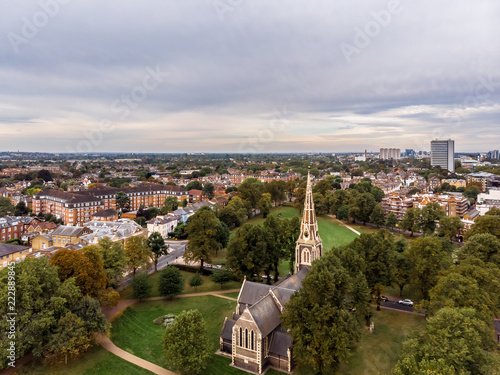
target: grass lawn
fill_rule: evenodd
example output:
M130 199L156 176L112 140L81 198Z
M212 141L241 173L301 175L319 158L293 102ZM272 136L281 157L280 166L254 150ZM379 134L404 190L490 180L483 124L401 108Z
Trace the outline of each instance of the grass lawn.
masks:
M124 374L131 375L149 375L154 373L141 368L122 359L109 352L100 346L95 346L86 353L81 356L69 361L67 365L62 364L46 365L33 362L17 370L17 374L22 375L30 375L34 374L41 375L95 375L93 374L106 375Z
M202 276L203 280L203 284L196 289L190 286L189 285L189 280L193 277L194 273L192 273L185 271L181 271L185 284L182 294L185 294L199 292L220 291L221 289L220 284L216 284L211 280L210 276ZM160 296L158 290L158 286L160 274L161 271L149 275L153 285L151 297L155 297ZM129 285L120 292L121 299L132 299L133 290L131 285ZM227 289L235 289L241 287L241 282L232 281L225 285L224 285L222 290Z
M365 375L390 374L396 363L402 347L402 343L411 330L423 326L425 322L424 318L418 316L386 310L374 313L375 330L372 334L365 330L359 343L356 351L347 363L341 364L337 372L338 375ZM313 375L316 373L310 368L299 368L294 371L293 375ZM277 375L282 373L272 370L266 373L272 375Z
M213 353L208 362L205 374L229 374L246 374L229 366L231 360L214 354L219 346L219 337L225 317L230 317L234 311L236 302L212 296L202 296L197 297L184 298L171 301L153 301L136 304L126 309L121 316L113 322L111 340L119 347L139 357L163 367L168 368L164 358L161 341L164 328L153 324L155 318L168 313L179 314L182 310L197 309L202 314L206 324L208 335L212 344Z

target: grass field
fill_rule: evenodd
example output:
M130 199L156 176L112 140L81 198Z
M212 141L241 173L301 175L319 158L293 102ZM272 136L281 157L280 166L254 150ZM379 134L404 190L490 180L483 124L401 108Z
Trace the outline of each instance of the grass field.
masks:
M153 324L155 318L168 313L179 314L182 310L198 309L203 316L206 323L208 335L212 344L213 353L208 362L207 368L204 373L209 374L245 374L229 366L231 360L215 355L219 342L219 337L225 317L230 317L234 311L236 302L212 296L201 296L199 297L184 298L171 301L153 301L136 304L126 309L122 315L113 322L111 339L119 347L137 356L164 367L168 368L163 355L161 341L164 328Z
M216 284L211 280L210 276L202 276L203 280L203 284L196 289L190 286L189 285L189 280L193 277L194 273L187 272L185 271L181 271L184 281L185 285L182 293L185 294L199 292L220 291L221 289L220 284ZM158 290L158 286L160 274L161 271L154 273L149 276L151 280L153 285L151 297L155 297L160 296ZM121 299L132 299L133 290L131 285L129 285L120 292ZM227 289L235 289L241 287L241 282L232 281L229 283L224 285L222 290Z
M109 352L100 346L97 346L92 348L85 354L75 359L69 361L67 365L61 364L55 364L49 366L33 362L26 366L24 366L17 371L17 375L92 375L96 374L103 375L114 375L118 374L135 375L150 375L154 373L141 368L122 359Z

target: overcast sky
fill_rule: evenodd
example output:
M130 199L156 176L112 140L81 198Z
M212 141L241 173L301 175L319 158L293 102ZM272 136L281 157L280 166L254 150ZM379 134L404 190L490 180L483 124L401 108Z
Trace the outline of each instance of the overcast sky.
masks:
M500 2L496 0L363 1L227 0L84 0L48 0L34 1L0 0L0 150L69 152L73 151L194 152L330 152L378 150L381 146L427 150L432 138L455 138L457 151L486 151L500 148Z

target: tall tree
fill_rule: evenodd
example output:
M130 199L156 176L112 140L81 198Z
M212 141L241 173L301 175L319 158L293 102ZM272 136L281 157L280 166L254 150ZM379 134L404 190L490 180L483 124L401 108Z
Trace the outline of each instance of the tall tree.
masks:
M168 250L169 246L165 242L162 236L159 232L153 232L147 239L148 246L151 252L150 255L153 263L155 267L155 271L157 271L157 265L160 257L168 254Z
M222 269L217 269L213 271L211 278L214 283L220 284L221 288L221 290L223 286L231 281L232 275L231 271L228 269L224 268Z
M182 275L180 271L177 267L171 265L163 269L160 274L160 278L158 288L160 295L168 298L172 298L177 295L181 293L184 287L184 281Z
M241 277L245 276L251 280L255 280L255 275L259 275L266 269L266 262L267 242L265 229L259 225L245 224L237 230L235 235L231 240L228 246L227 259L227 266L233 270L237 275Z
M421 223L424 233L429 234L434 234L437 224L446 214L441 206L437 203L433 202L434 203L428 203L421 211Z
M183 257L186 262L196 261L200 261L200 269L203 273L203 266L205 262L210 262L215 250L221 248L222 244L218 240L219 227L220 223L215 214L210 208L203 208L198 210L195 214L188 219L186 230L188 237L188 244Z
M211 183L206 183L203 187L203 194L209 198L207 199L212 199L214 196L215 189L213 184Z
M192 277L189 282L189 284L190 286L195 288L195 292L197 291L197 287L202 285L204 281L201 275L197 272L192 276Z
M386 223L385 221L385 226L392 230L397 224L398 222L396 215L392 212L390 212L387 216Z
M198 310L184 311L177 316L173 324L166 328L163 337L163 346L167 363L174 369L184 374L202 374L206 367L207 361L211 353L212 348L207 333L205 323L201 314Z
M0 217L4 216L8 214L13 214L15 210L15 207L14 207L9 199L5 197L0 197Z
M160 212L164 215L168 213L168 212L172 212L178 209L179 203L177 197L171 196L170 196L165 199L163 207L162 207Z
M286 193L287 189L286 184L284 181L280 180L273 180L268 183L264 185L264 190L265 192L270 194L271 198L271 199L274 203L274 206L276 206L282 202L286 199Z
M244 180L242 184L238 188L238 194L241 199L249 203L249 207L254 211L258 206L259 201L263 193L263 185L261 181L253 177L251 177Z
M124 250L126 255L128 259L128 265L133 271L134 276L138 267L147 267L149 264L151 250L150 249L147 242L147 239L141 236L135 236L125 239L125 245Z
M439 221L438 236L449 238L451 240L456 237L461 229L463 229L464 225L459 217L455 216L449 217L451 216L443 216Z
M488 233L497 237L500 238L500 217L495 215L485 215L477 218L475 222L471 227L465 234L465 239L466 241L476 234L486 234Z
M272 207L271 196L269 193L264 193L259 200L258 205L258 207L264 218L268 217L267 216L270 212Z
M347 297L349 290L349 276L336 257L331 253L327 253L313 264L310 272L303 281L301 289L293 295L281 317L283 325L288 329L294 343L294 359L301 365L310 365L319 373L325 373L328 368L335 367L342 361L346 360L354 349L356 343L360 336L360 326L355 314L350 311L350 302Z
M136 275L135 275L132 281L133 297L140 300L147 298L151 295L152 285L151 281L146 272L142 272Z
M500 267L500 239L491 234L477 234L471 237L460 250L458 254L459 259L463 260L467 257L476 257L485 262L491 262L495 264Z
M116 198L115 196L116 201L116 205L119 210L121 211L126 210L129 208L130 204L130 199L128 195L123 191L120 191L116 193Z
M364 223L368 222L371 214L376 204L375 198L369 193L362 193L355 198L354 203L350 208L350 212L349 216L354 219L361 221Z
M121 242L114 242L109 239L109 237L105 237L99 241L98 250L102 260L104 269L111 285L116 288L119 284L123 277L128 260Z
M376 225L379 227L385 223L385 216L384 211L380 203L377 203L373 209L372 213L370 215L370 222Z
M419 232L422 226L421 211L418 207L413 207L408 209L407 209L400 223L400 227L405 231L410 231L413 237L414 232Z

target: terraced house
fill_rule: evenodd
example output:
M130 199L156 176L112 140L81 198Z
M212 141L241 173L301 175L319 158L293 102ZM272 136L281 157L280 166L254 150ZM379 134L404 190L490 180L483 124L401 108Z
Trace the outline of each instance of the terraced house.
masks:
M97 213L101 213L110 210L116 210L116 193L123 190L130 198L129 210L138 210L141 206L148 207L154 207L161 208L165 200L168 196L176 196L179 202L189 198L188 192L177 186L150 184L141 184L134 187L128 187L119 189L110 187L92 189L87 191L79 192L68 192L52 189L46 189L39 192L33 196L33 212L38 215L50 213L63 220L66 225L80 225L93 219Z

